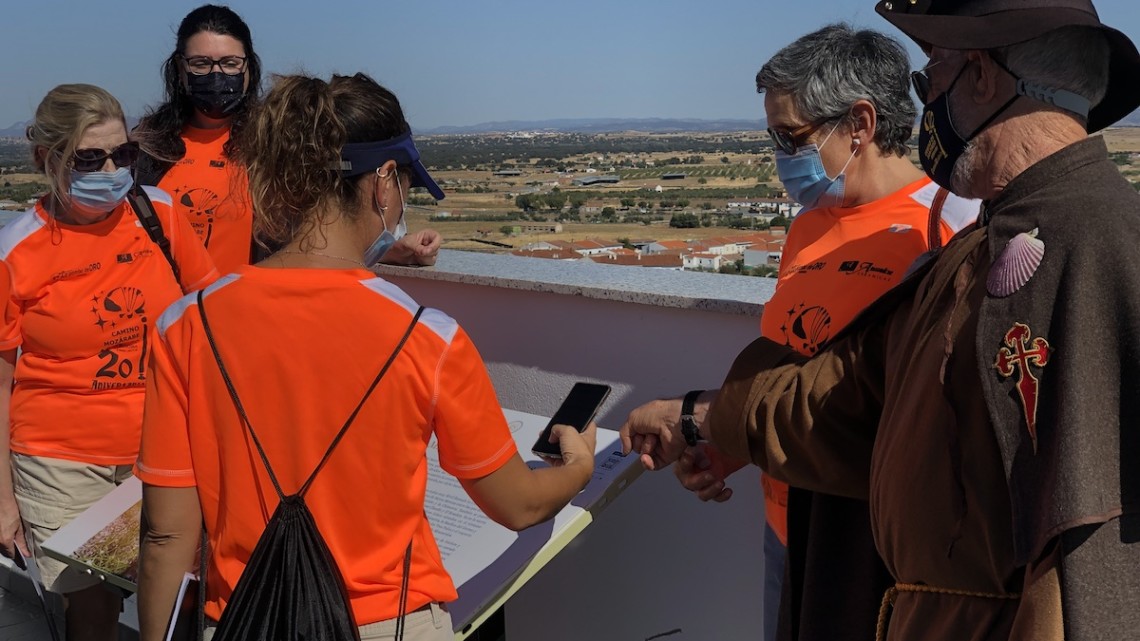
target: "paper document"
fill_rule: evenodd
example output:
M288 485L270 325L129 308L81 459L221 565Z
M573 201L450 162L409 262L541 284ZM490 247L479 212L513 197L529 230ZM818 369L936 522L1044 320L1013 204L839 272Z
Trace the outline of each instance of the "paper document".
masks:
M487 611L489 606L525 583L524 571L535 572L567 544L593 520L592 514L608 504L642 469L635 456L622 457L618 432L599 428L597 432L595 472L592 480L578 496L552 520L518 533L499 525L484 515L462 488L458 481L440 468L434 438L429 444L428 488L425 509L447 570L458 588L459 599L448 606L457 631L461 631ZM521 457L532 467L546 466L544 462L531 453L532 446L548 422L549 418L508 410L504 411Z
M198 575L189 572L184 574L176 597L164 641L173 641L197 639L194 628L198 622L196 613L197 603Z

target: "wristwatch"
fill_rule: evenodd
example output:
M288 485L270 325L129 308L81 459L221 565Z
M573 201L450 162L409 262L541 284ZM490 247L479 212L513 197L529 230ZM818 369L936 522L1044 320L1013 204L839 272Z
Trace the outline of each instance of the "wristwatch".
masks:
M686 442L689 446L696 446L700 441L699 426L694 417L694 408L697 399L705 390L694 390L687 393L683 398L680 419L681 432Z

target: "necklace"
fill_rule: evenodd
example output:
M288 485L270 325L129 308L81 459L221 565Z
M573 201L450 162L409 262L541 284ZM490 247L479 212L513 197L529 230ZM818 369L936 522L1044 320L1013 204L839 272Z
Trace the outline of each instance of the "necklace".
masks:
M366 269L369 269L362 261L314 251L303 251L282 249L276 252L276 254L291 254L305 256L317 256L329 259L332 259L354 264Z

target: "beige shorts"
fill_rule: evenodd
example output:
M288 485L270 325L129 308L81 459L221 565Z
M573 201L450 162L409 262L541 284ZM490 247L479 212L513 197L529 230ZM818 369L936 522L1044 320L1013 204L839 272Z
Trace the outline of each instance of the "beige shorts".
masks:
M84 573L42 553L42 544L62 527L131 476L132 468L128 465L110 466L89 464L67 460L11 453L15 497L46 588L62 595L100 584L100 578Z
M452 627L451 615L439 604L433 603L405 615L403 641L453 641L455 637ZM396 620L387 620L364 625L359 627L361 641L385 641L394 640ZM208 623L204 635L204 641L212 641L216 628L216 623Z

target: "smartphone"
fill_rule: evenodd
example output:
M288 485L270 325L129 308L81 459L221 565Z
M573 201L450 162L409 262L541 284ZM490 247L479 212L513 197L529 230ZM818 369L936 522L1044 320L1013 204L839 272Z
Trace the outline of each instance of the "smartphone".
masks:
M611 387L607 385L577 382L539 436L531 452L539 456L549 458L561 458L561 452L558 444L550 443L549 438L554 425L563 424L575 427L580 433L591 422L611 391Z

